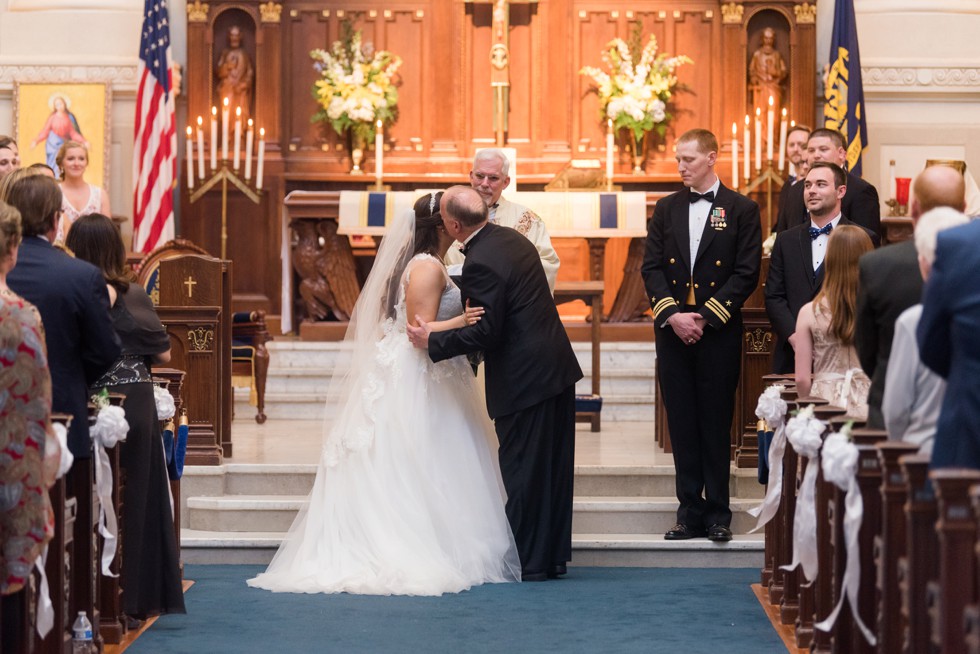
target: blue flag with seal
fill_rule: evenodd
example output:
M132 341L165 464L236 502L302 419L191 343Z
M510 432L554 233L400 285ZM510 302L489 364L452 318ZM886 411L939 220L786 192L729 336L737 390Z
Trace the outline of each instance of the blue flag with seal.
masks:
M853 0L836 0L835 15L831 44L829 69L825 85L824 127L837 130L844 135L848 169L856 175L861 176L861 157L868 144L860 60Z

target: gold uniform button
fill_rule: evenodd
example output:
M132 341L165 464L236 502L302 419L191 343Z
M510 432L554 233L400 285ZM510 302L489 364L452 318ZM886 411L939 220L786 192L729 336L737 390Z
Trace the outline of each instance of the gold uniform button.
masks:
M670 264L674 264L675 262L675 258L671 258L669 261Z
M715 287L715 282L711 282L710 285L710 287Z
M676 280L672 280L673 285L676 285L677 283L677 281Z
M699 286L696 282L694 285L694 289L695 287L696 289L700 287Z
M690 287L690 282L686 283L685 282L685 287Z
M716 260L716 266L719 267L722 265L720 260Z

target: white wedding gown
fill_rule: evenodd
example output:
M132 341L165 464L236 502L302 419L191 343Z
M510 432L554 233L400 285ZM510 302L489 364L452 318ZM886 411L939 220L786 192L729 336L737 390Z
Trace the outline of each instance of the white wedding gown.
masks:
M496 456L496 438L465 356L433 364L424 352L413 347L407 338L404 293L412 267L429 255L418 255L409 262L400 289L395 318L386 321L368 370L355 371L337 418L326 439L308 506L299 513L267 571L248 581L248 585L278 592L347 593L378 595L436 595L459 592L483 583L520 580L521 566L504 508L505 499ZM436 319L442 321L460 314L460 290L448 278Z

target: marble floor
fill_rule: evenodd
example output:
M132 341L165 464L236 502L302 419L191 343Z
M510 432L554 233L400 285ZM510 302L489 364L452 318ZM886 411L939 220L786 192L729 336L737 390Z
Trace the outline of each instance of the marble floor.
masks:
M302 420L270 419L260 426L250 417L240 417L232 422L233 457L225 459L225 463L245 464L266 463L317 463L323 436L320 420ZM604 422L600 433L592 433L588 424L578 424L576 431L576 464L591 466L628 466L673 465L673 457L658 446L654 437L654 426L652 422Z

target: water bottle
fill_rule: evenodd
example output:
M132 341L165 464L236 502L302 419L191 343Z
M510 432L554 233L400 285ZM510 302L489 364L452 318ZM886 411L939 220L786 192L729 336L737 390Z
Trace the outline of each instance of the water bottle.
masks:
M92 625L87 616L85 611L79 611L72 628L73 635L72 642L72 654L90 654L95 651L93 640L93 630Z

